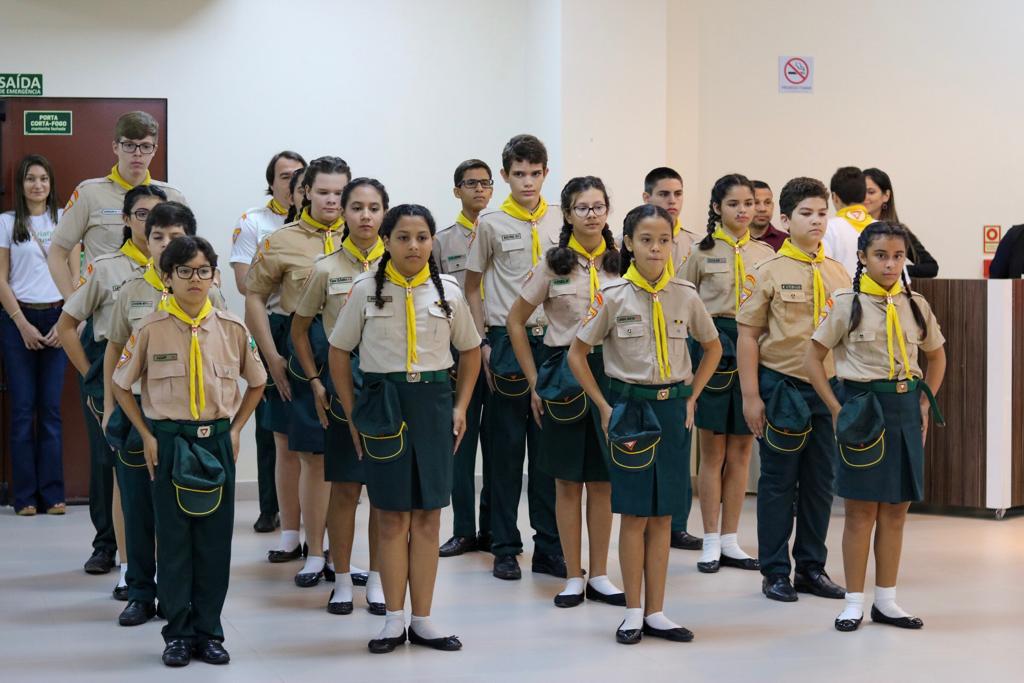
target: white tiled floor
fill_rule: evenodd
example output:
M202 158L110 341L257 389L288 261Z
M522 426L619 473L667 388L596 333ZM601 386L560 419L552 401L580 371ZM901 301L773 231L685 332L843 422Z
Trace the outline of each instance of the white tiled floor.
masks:
M161 666L161 621L130 629L115 625L121 605L109 597L116 575L88 576L80 568L88 554L91 529L86 507L72 507L65 518L16 518L8 507L0 513L0 681L246 681L491 681L826 681L868 679L879 681L1024 681L1024 624L1024 517L1003 521L912 515L907 530L899 601L926 621L924 631L910 632L867 623L855 634L839 634L831 625L842 603L808 597L784 606L759 595L760 575L724 568L718 576L697 573L695 552L672 550L666 613L696 632L693 644L676 644L648 639L633 648L615 644L613 637L622 610L594 603L563 611L550 604L562 581L529 573L529 554L523 556L524 580L504 583L489 576L490 556L477 553L441 561L434 613L437 625L461 636L466 648L457 654L405 647L390 656L371 656L364 647L382 622L361 609L363 590L357 589L357 611L349 617L330 616L323 610L331 585L299 590L290 580L300 564L270 565L263 559L273 537L252 533L255 502L238 503L231 588L224 614L227 644L234 661L227 667L213 667L197 661L180 673ZM831 525L829 571L837 581L843 580L839 547L842 519L838 514ZM756 549L754 499L748 501L739 538L749 551ZM366 567L366 540L357 536L356 563ZM444 538L450 528L450 511L444 512ZM618 581L617 561L612 560L612 576ZM365 524L366 506L360 506L360 523ZM690 530L699 525L695 507Z

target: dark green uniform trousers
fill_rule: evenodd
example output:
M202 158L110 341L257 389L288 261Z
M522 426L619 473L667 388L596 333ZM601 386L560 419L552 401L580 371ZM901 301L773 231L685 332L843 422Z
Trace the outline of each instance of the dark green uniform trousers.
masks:
M517 523L518 511L522 490L522 479L524 459L529 451L527 497L535 551L551 555L561 555L561 549L555 514L555 492L554 479L541 471L537 464L539 428L532 416L529 391L518 397L508 397L495 391L488 394L485 415L486 422L485 433L490 448L492 554L497 555L518 554L522 552L523 546ZM541 336L531 336L530 341L535 363L539 367L546 355ZM496 334L506 334L503 328L493 329L487 333L493 343Z
M479 531L486 534L491 531L489 453L490 445L487 441L483 423L484 402L487 392L486 379L482 371L478 378L466 415L467 424L466 433L454 457L452 503L454 520L453 536L472 537ZM481 450L483 462L483 483L480 494L479 517L479 529L476 522L477 511L476 502L475 469L478 444Z
M156 572L154 511L151 480L144 463L140 466L127 464L119 455L116 465L117 476L125 520L126 552L128 564L126 579L129 591L128 599L152 602L156 599Z
M89 510L95 533L92 545L95 550L105 550L112 554L117 550L112 516L113 476L113 463L114 455L102 432L100 421L102 417L103 399L102 361L107 341L96 342L93 335L93 325L91 317L83 328L80 338L84 351L92 366L86 378L79 377L80 398L85 420L90 467L89 492Z
M757 498L758 555L763 575L790 575L789 540L793 532L794 519L793 510L796 500L796 532L792 555L798 572L810 567L824 568L827 555L826 540L833 498L834 469L837 453L830 412L810 384L762 367L760 371L760 393L767 400L776 384L785 377L797 387L812 412L812 428L805 447L798 453L785 453L774 450L763 439L759 440L761 468Z
M227 419L213 423L193 423L165 421L154 421L154 432L159 444L159 461L153 486L158 561L160 570L158 597L167 622L162 631L164 639L207 640L223 641L224 635L220 618L229 583L232 531L234 519L235 472ZM226 475L221 502L215 512L203 517L188 516L179 506L171 476L174 458L176 435L198 444L215 455L223 467ZM224 430L204 439L195 437L196 424L216 425L214 431ZM178 434L166 431L173 428L181 430Z
M273 432L260 427L262 420L261 415L267 404L261 400L256 409L255 432L258 483L259 514L273 516L279 512L276 490L275 472L276 460L276 447Z

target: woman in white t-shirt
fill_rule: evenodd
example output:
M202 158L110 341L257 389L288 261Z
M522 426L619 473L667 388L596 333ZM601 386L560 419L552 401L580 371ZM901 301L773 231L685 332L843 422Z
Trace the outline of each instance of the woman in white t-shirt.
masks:
M46 253L60 214L57 204L55 182L50 162L40 155L28 155L19 164L15 184L15 210L0 215L0 303L4 309L0 316L0 341L10 401L11 420L10 447L15 511L22 516L32 516L40 508L51 514L65 514L60 406L66 361L54 328L64 302L47 268Z

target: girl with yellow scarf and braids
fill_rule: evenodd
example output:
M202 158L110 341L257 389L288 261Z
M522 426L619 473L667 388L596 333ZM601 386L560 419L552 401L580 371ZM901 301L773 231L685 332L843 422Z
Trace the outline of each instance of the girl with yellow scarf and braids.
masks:
M692 641L694 633L670 620L663 612L672 516L681 508L689 481L690 438L696 402L719 360L722 351L717 330L692 284L671 276L667 268L672 255L672 218L663 208L645 204L630 211L624 220L621 271L624 277L604 283L592 301L569 351L569 366L589 399L597 406L603 434L607 439L612 512L621 514L619 557L625 590L626 614L616 633L617 643L636 644L645 635L680 642ZM599 384L588 359L593 348L601 346L605 383ZM686 344L690 337L703 349L703 358L695 373Z
M858 262L852 289L836 292L833 307L813 335L805 359L806 370L818 394L830 410L835 425L839 456L836 493L845 499L843 556L847 587L846 606L834 622L837 631L855 631L863 620L865 576L874 531L875 581L871 621L908 629L920 629L924 622L903 610L896 601L895 588L902 549L903 529L910 503L922 500L924 484L924 445L932 412L940 425L943 421L934 398L943 380L946 364L943 335L926 299L911 291L904 267L912 243L903 225L881 221L869 225L858 237ZM823 361L831 349L834 355L836 375L842 380L846 401L841 405L828 381ZM924 354L927 372L922 372L919 356Z
M706 236L691 253L679 275L695 285L719 332L724 353L697 406L696 424L699 429L700 461L697 480L704 531L702 553L697 565L702 573L715 573L722 566L757 571L759 562L747 554L738 544L737 531L745 495L753 438L744 420L741 388L737 375L736 351L737 333L736 317L742 303L750 293L756 280L755 273L757 264L775 255L771 247L750 237L749 226L754 214L754 187L747 178L738 174L729 174L719 179L712 188ZM696 355L700 351L691 344L691 351Z

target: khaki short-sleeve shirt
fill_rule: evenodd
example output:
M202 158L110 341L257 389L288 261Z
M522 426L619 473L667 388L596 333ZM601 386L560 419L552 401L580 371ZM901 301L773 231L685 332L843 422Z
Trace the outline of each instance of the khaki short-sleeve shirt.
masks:
M125 283L121 288L117 299L113 306L107 338L111 342L122 346L127 343L133 329L137 327L145 317L157 311L163 292L156 289L142 277L138 277ZM220 289L212 285L208 295L213 306L220 310L227 310L226 303Z
M140 277L145 270L146 266L138 264L118 250L98 257L86 266L85 281L68 299L64 304L63 311L77 320L81 321L92 317L95 341L102 341L108 338L113 308L119 297L120 290L127 281Z
M465 281L470 245L474 238L475 230L469 230L458 222L437 232L434 242L433 254L441 272L451 275L457 279L460 288L465 289Z
M736 318L735 249L722 240L717 240L710 250L702 250L695 244L691 253L678 276L694 283L709 313L714 317ZM775 255L771 247L761 242L751 239L739 249L743 259L746 281L741 283L741 300L747 296L756 282L756 266L761 262Z
M340 311L357 278L365 272L375 273L379 259L369 262L369 271L364 271L363 263L356 260L346 249L340 249L331 254L319 257L314 264L313 270L301 295L295 311L297 315L311 318L321 313L325 331L328 335L334 327Z
M268 296L276 291L280 294L280 307L286 315L294 312L305 284L313 270L315 260L324 254L325 232L299 221L286 225L268 236L261 244L246 278L246 288L248 292ZM341 245L341 231L333 231L334 245Z
M551 347L565 347L570 345L591 303L589 269L588 261L578 254L576 262L568 275L558 275L548 266L546 258L530 272L520 295L526 302L534 306L543 306L544 314L548 324L544 339L545 345ZM606 282L618 278L602 270L604 255L595 260L599 278Z

